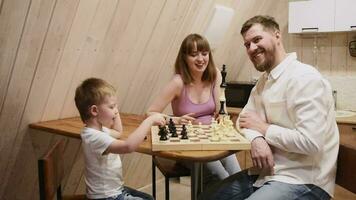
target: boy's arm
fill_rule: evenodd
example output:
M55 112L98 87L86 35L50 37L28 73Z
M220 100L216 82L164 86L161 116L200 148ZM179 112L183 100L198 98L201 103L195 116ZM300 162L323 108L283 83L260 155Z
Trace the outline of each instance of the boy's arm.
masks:
M157 124L163 125L165 124L165 120L162 114L157 114L150 116L144 120L136 130L132 133L129 136L126 140L115 140L115 141L111 143L106 152L109 153L123 154L124 153L130 153L136 150L139 145L144 139L147 134L149 132L152 125Z
M113 129L110 129L110 136L112 136L114 138L119 139L121 136L122 132L119 132Z
M120 138L121 134L122 134L123 130L120 114L118 112L116 118L115 116L114 124L111 128L110 133L111 136L115 138Z

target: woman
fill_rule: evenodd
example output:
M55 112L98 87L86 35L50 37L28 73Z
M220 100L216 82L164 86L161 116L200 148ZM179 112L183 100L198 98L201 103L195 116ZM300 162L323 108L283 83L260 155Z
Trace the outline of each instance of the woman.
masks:
M208 41L198 34L190 34L182 42L175 64L175 74L173 78L153 102L148 110L148 116L157 113L161 113L170 102L174 116L174 122L178 124L186 124L190 121L194 123L210 124L214 114L218 113L219 98L221 78L219 71L215 66ZM216 175L219 179L223 179L239 171L240 167L234 154L219 161L215 161L205 164L212 174Z

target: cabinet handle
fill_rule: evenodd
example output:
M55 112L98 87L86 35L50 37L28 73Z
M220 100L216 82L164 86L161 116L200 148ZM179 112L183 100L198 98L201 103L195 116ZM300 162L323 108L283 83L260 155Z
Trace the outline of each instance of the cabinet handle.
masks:
M302 32L318 32L318 28L302 28Z

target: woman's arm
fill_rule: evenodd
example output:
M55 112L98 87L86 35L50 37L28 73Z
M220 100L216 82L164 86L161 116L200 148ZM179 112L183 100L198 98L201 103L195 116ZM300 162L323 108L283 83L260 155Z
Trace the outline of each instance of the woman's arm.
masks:
M148 109L146 114L149 116L154 114L157 113L161 113L174 98L179 97L180 94L184 86L183 80L182 80L180 76L174 76L174 77L167 85L159 94L155 99Z

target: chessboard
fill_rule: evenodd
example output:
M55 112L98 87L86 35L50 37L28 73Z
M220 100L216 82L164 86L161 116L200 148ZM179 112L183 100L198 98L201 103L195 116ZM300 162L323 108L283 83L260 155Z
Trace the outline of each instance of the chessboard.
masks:
M194 125L190 124L186 125L175 125L170 123L170 124L163 126L152 126L151 129L152 147L152 151L159 151L166 150L164 151L175 150L250 150L250 142L245 138L230 124L221 124L213 123L210 125Z

